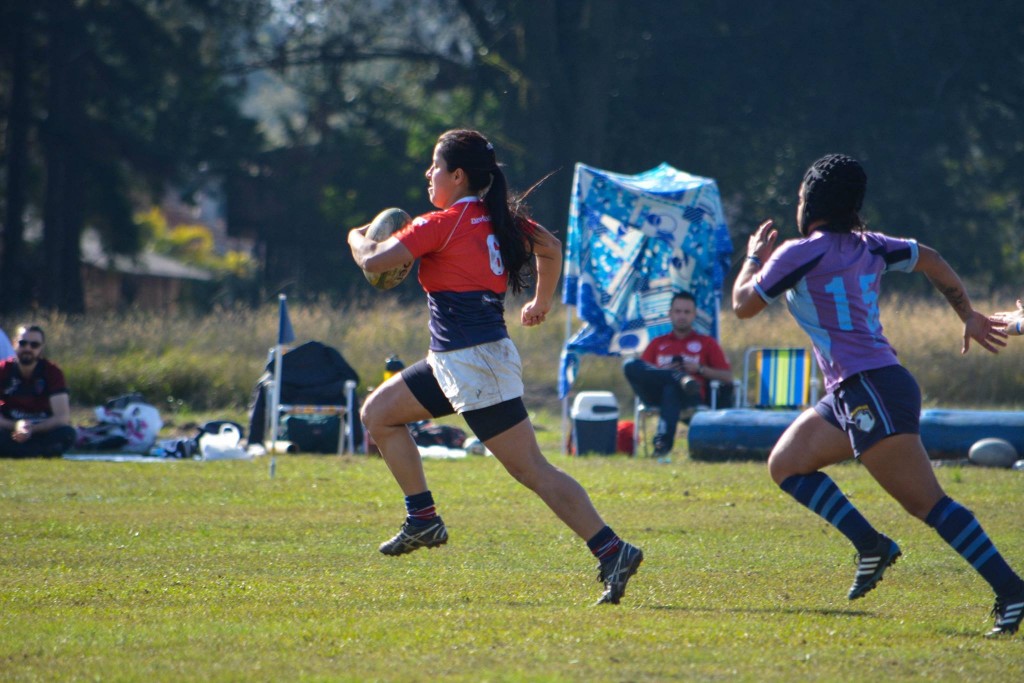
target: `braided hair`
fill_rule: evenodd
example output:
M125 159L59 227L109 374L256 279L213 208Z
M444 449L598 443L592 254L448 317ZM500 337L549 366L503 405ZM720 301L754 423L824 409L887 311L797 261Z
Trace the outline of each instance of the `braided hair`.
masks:
M460 168L466 173L470 190L482 198L489 211L493 231L498 240L500 254L508 276L509 287L516 295L524 289L533 269L532 259L534 240L531 231L527 230L528 210L524 202L525 198L535 186L521 196L510 192L505 175L497 161L494 146L478 131L459 129L446 131L438 139L437 143L440 154L446 164L448 173Z
M858 227L864 228L864 224L858 213L866 193L867 177L859 162L853 158L842 154L829 154L815 161L807 171L803 179L804 195L804 211L799 230L806 237L808 226L816 220L824 220L828 223L820 229L832 232L847 233Z

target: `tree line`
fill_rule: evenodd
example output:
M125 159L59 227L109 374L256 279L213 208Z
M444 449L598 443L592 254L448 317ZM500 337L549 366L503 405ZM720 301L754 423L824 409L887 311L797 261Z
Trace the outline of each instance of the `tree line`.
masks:
M261 264L254 301L281 289L295 296L346 296L362 282L345 248L344 232L388 206L401 206L414 214L428 210L423 175L436 134L450 127L477 127L493 139L512 182L523 189L554 170L554 175L530 198L536 217L555 230L564 232L573 168L577 162L630 174L666 163L718 180L737 247L758 221L771 216L792 232L796 190L803 171L818 155L839 151L861 158L870 176L865 213L869 224L937 247L982 293L1024 281L1021 189L1024 185L1024 6L1011 0L992 0L980 8L962 3L805 3L777 0L762 3L586 0L439 0L427 4L392 0L221 0L199 3L188 0L0 0L0 204L0 314L36 307L84 312L79 245L83 229L96 229L109 253L132 253L144 247L138 216L170 188L187 198L198 191L217 194L224 203L229 233L254 239Z

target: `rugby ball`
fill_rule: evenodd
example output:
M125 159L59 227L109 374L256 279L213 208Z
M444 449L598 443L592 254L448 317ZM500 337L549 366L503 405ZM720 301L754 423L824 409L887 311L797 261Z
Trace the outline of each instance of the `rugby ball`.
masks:
M379 213L372 221L366 233L367 237L377 242L381 242L411 223L411 216L400 208L388 208ZM366 280L374 287L381 290L388 290L400 284L408 275L414 262L410 261L400 266L384 272L374 273L363 271Z
M1013 466L1018 457L1014 446L1006 440L998 438L985 438L974 443L969 449L968 458L971 463L988 467L994 467L1009 468Z

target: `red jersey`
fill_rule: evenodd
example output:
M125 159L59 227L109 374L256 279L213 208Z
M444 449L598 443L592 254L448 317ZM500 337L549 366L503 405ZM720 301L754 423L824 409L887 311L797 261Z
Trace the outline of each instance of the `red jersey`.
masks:
M22 377L17 357L0 360L0 412L9 419L37 419L51 416L50 396L68 392L64 375L58 366L42 357L38 360L31 376L27 379Z
M717 369L730 369L730 365L718 342L712 337L694 332L690 332L687 336L680 338L673 333L662 335L655 338L647 345L641 357L648 364L661 368L671 365L677 357L681 357L684 361L693 361L705 366ZM698 375L697 379L706 387L706 379Z
M408 226L393 235L420 261L418 279L427 294L430 315L431 351L450 351L508 338L504 317L504 297L508 284L508 278L486 204L475 197L465 197L446 209L419 216Z
M493 234L490 217L485 204L475 197L468 197L454 203L449 208L419 216L407 227L394 235L420 261L418 279L425 291L431 293L444 291L457 292L488 290L502 295L506 290L508 279L501 257L497 238Z

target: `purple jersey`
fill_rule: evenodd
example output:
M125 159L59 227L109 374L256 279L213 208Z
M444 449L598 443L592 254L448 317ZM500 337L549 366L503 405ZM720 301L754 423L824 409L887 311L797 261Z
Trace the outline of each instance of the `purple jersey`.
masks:
M756 278L754 288L764 301L770 304L785 292L788 307L795 320L810 336L819 365L825 378L826 390L830 392L843 380L860 372L897 364L896 352L884 336L879 316L880 274L890 271L911 272L918 262L917 241L890 237L881 233L859 232L843 234L815 231L808 238L787 241L777 249Z

